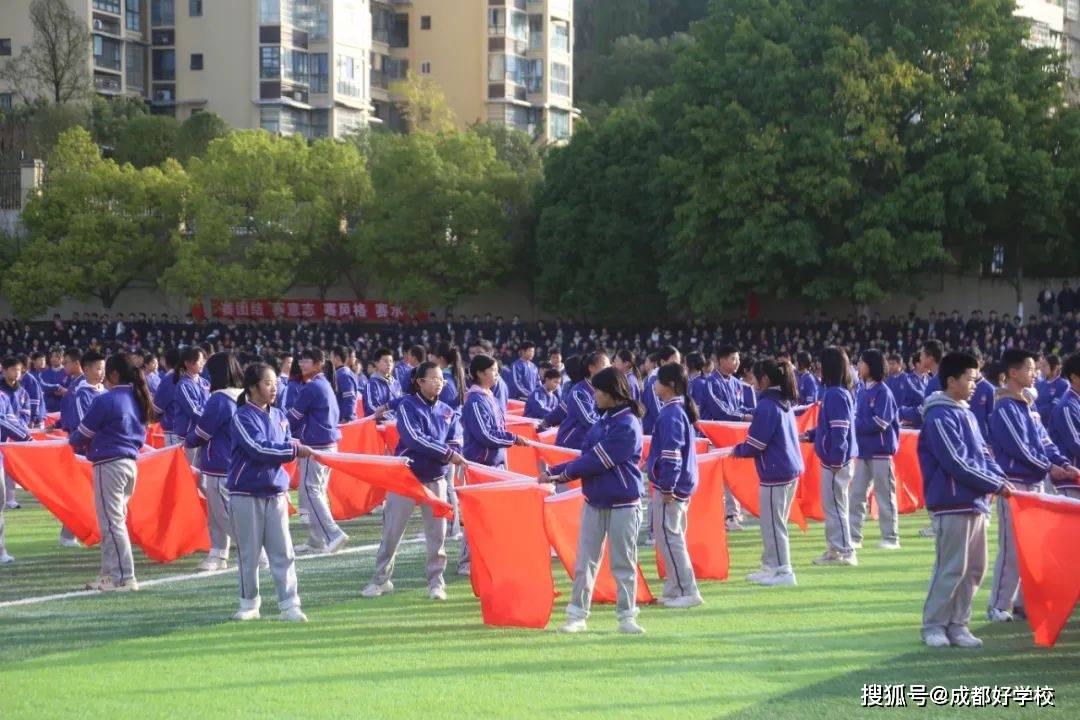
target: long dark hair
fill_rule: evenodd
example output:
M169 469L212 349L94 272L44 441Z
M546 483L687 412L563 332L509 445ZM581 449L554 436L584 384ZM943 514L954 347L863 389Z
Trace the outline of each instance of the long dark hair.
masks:
M450 369L453 382L457 391L459 398L464 398L465 392L465 373L462 359L458 348L443 341L437 348L436 355L444 361Z
M146 423L148 419L152 417L153 407L151 395L144 376L137 368L126 353L115 353L108 357L105 366L105 375L107 379L114 371L118 376L118 384L125 385L131 385L137 404L140 422Z
M180 354L179 361L172 371L172 381L177 385L186 371L186 367L189 362L196 362L200 356L205 356L206 354L202 347L194 345L184 348Z
M258 385L261 380L263 374L268 370L273 371L271 366L262 362L253 362L245 367L242 380L242 391L237 400L238 407L250 402L248 395L250 389Z
M564 365L564 369L572 383L576 384L585 378L587 374L587 370L580 355L572 355L565 360Z
M477 354L472 360L470 364L470 374L475 383L477 374L485 371L496 365L497 361L491 356L483 354Z
M433 368L437 369L437 365L433 362L429 361L423 361L412 370L410 378L410 392L415 393L420 393L419 380L426 375L427 371Z
M668 363L659 367L656 378L656 382L672 389L678 395L684 397L684 410L691 424L697 423L699 419L699 413L695 402L688 392L688 379L686 371L680 364Z
M211 391L227 388L242 388L242 369L236 357L230 352L219 352L211 356L207 361L205 368L210 380L210 387Z
M828 387L837 386L850 391L852 387L849 358L843 349L831 346L823 349L820 359L823 383Z
M880 382L884 379L885 367L884 359L881 351L874 349L863 350L861 355L861 359L867 366L869 371L870 379L875 382Z
M789 362L785 361L779 362L771 357L757 361L754 367L754 374L759 384L764 379L769 379L770 389L776 388L782 399L793 403L798 397L798 393L794 370Z
M625 407L629 407L634 415L639 418L643 417L644 411L642 405L631 397L628 383L624 375L613 367L609 366L595 374L591 380L595 389L605 392L614 399L615 405L611 410L615 410Z
M635 356L633 352L625 348L617 351L616 353L616 357L623 362L629 364L630 372L634 377L640 380L640 373L637 365Z

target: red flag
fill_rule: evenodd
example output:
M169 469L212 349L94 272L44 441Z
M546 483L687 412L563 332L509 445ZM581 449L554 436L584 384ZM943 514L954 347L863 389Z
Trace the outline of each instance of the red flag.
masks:
M900 433L899 448L894 460L898 484L898 498L899 513L910 513L926 506L923 491L923 481L917 454L917 445L920 431L903 429Z
M159 423L149 423L147 426L145 444L153 448L158 449L165 447L164 434Z
M551 487L531 482L507 482L458 488L458 498L464 522L468 528L473 588L480 601L483 620L486 625L543 628L550 622L555 594L551 567L550 548L544 525L544 497L551 492Z
M1080 501L1064 497L1027 493L1017 493L1008 499L1017 551L1026 612L1036 645L1053 646L1080 598L1080 572L1075 561L1076 548L1080 546Z
M536 475L538 468L538 460L537 451L532 446L521 446L515 445L508 448L507 453L507 465L510 470L532 477ZM538 437L535 427L537 421L527 418L518 418L506 417L507 431L533 442L537 441Z
M517 473L511 470L496 468L472 462L468 462L465 467L465 486L497 483L516 482L537 483L536 478Z
M363 481L365 478L331 470L327 491L332 515L335 520L346 520L366 515L385 500L386 490ZM383 455L384 443L378 432L374 416L369 416L339 426L342 436L338 444L338 452L345 454Z
M820 407L820 403L815 402L809 406L802 414L796 416L796 426L799 434L805 433L812 428L817 427Z
M699 482L697 489L691 499L687 514L686 542L692 566L697 579L726 580L729 573L729 556L727 544L725 521L725 503L722 460L726 453L717 451L698 456ZM656 559L659 576L664 579L666 573L660 553L657 548Z
M17 443L3 443L2 452L5 472L29 492L85 545L94 545L100 541L95 511L91 467L89 463L79 461L66 440L45 442Z
M812 443L800 443L800 448L805 467L804 472L800 477L799 485L796 491L796 501L804 517L819 521L824 521L824 514L821 502L821 466L820 461L816 454Z
M558 432L558 428L551 428L538 434L538 438L541 443L550 444L555 444Z
M395 421L389 421L377 426L377 430L384 439L386 454L394 455L398 444L400 440Z
M188 554L209 549L210 545L205 502L198 490L195 475L181 446L143 453L136 461L137 477L135 491L129 503L127 522L133 544L138 545L150 559L162 563L168 563Z
M559 494L552 495L544 500L544 515L548 538L570 578L574 578L581 512L585 501L581 490L573 490ZM593 603L614 603L616 599L616 590L614 578L611 574L607 543L605 542L593 594ZM638 564L636 598L638 603L645 604L655 601Z
M746 440L750 423L740 422L714 421L699 421L698 428L716 448L725 448L732 447Z
M407 459L380 455L369 455L319 452L314 455L317 461L352 478L352 482L372 485L382 490L410 498L418 502L432 507L436 517L451 518L453 513L451 505L438 499L429 489L419 482L409 468ZM350 482L345 478L341 478L338 482Z
M760 484L756 469L752 458L737 458L728 454L722 460L724 483L740 503L744 509L756 517L760 517L759 488ZM799 503L795 500L791 506L789 514L789 521L793 522L805 532L807 528L807 522Z
M506 413L512 415L523 415L525 410L526 404L524 401L513 399L509 399L507 405Z

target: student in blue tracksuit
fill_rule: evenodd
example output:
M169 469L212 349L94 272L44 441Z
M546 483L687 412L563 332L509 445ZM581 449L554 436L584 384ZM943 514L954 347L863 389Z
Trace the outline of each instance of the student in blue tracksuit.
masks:
M30 397L21 384L23 366L19 359L13 356L2 359L3 376L0 380L0 393L5 396L13 412L19 419L22 424L29 429L31 425ZM16 509L21 507L15 497L14 483L11 477L5 477L7 504L8 509Z
M853 473L853 460L857 453L855 425L855 399L852 391L848 357L841 348L825 347L820 356L823 383L825 387L819 413L818 426L807 433L807 439L814 443L815 453L821 465L820 496L825 519L824 525L827 547L824 553L812 561L815 565L853 566L859 564L852 540L848 514L849 490Z
M747 422L752 420L754 408L746 404L742 384L736 375L740 367L740 354L737 348L731 345L725 345L715 349L713 353L713 371L708 380L706 400L699 409L703 420ZM725 489L725 505L726 527L728 531L740 531L744 528L741 523L741 507L730 490Z
M908 381L907 375L904 371L904 366L902 356L896 353L891 353L886 356L887 372L883 381L892 394L894 399L898 406Z
M393 353L387 348L379 348L373 356L376 370L368 379L367 391L364 396L365 415L374 415L381 420L395 420L395 414L391 409L391 404L402 396L402 386L394 375L393 368Z
M750 425L746 441L735 446L733 452L736 457L753 457L760 482L760 521L764 549L761 569L747 577L748 581L767 586L795 585L797 581L791 565L787 523L798 480L804 469L793 407L798 398L794 370L790 363L764 359L757 362L754 371L756 382L760 391L758 405Z
M281 619L295 622L308 620L301 608L298 592L293 548L288 525L288 498L289 478L281 465L294 459L307 460L313 455L310 448L293 440L285 414L274 405L277 387L277 375L269 365L257 362L248 365L244 372L242 393L237 397L237 407L229 425L230 452L226 485L232 533L236 542L240 598L240 608L232 617L236 620L254 620L260 618L259 564L264 549L276 590Z
M685 361L689 395L694 401L696 409L702 407L708 399L708 386L709 364L702 353L692 352L686 355Z
M106 376L105 369L106 357L95 350L89 350L82 355L81 364L84 373L81 381L71 389L70 395L73 396L72 409L74 416L69 422L69 426L73 431L81 423L83 418L96 398L107 391L104 383Z
M544 371L541 386L532 392L527 400L524 413L526 417L542 420L559 405L558 389L562 381L562 374L560 370L553 368L549 368Z
M926 378L925 382L921 383L917 379L913 379L906 398L901 404L900 417L902 424L912 427L922 427L922 402L932 394L942 389L938 375L938 368L944 354L944 349L942 343L936 340L928 340L922 347L919 354L920 362L919 368ZM917 393L921 388L922 394L922 399L917 398Z
M849 519L854 547L861 548L863 539L863 527L869 490L873 486L879 514L879 525L882 537L877 547L888 550L899 549L898 510L894 457L899 447L899 411L891 391L884 381L884 363L882 353L874 348L862 352L858 367L859 375L865 386L856 401L854 428L856 437L857 452L849 505Z
M509 367L508 387L509 397L520 400L526 400L532 391L540 385L538 369L533 361L535 354L535 345L530 341L525 341L518 346L518 359Z
M47 365L39 374L38 378L42 385L45 396L46 413L58 412L60 408L62 382L66 374L63 365L63 354L57 347L49 352Z
M334 371L336 391L335 395L338 404L339 422L343 424L355 420L358 395L356 379L355 375L347 365L348 355L348 349L343 346L336 346L331 352L330 358Z
M45 411L43 390L39 381L32 371L30 357L24 353L18 356L23 369L20 378L20 386L26 391L30 413L29 426L33 429L40 429L44 427L44 421Z
M542 431L549 427L558 426L559 430L556 436L556 444L562 447L580 449L588 431L599 419L596 409L591 378L598 372L608 367L610 362L606 354L599 352L586 355L577 362L567 364L574 385L556 407L549 413L538 427L538 431Z
M739 388L741 391L742 403L742 407L747 409L751 415L756 407L757 401L757 396L755 386L755 379L753 375L753 368L756 363L756 359L751 356L746 359L745 366L740 364L736 374L739 380Z
M1043 375L1043 379L1037 382L1035 386L1037 393L1035 404L1040 416L1047 422L1055 405L1069 389L1069 382L1063 375L1061 371L1061 358L1055 354L1044 355L1040 362L1040 369Z
M997 389L983 374L984 362L978 351L972 353L980 363L980 373L973 396L969 404L970 408L976 419L981 432L984 438L989 439L989 419L994 407L994 399Z
M698 415L695 401L689 394L687 374L680 364L668 364L659 368L654 388L662 404L653 435L646 467L652 490L650 501L650 514L656 546L664 561L666 576L660 602L668 608L686 608L703 604L686 545L687 515L690 499L698 484L698 467L695 449Z
M206 369L210 377L210 396L198 421L185 440L186 448L198 448L197 466L201 473L206 500L211 547L207 556L197 568L201 572L227 569L231 538L226 480L232 455L231 424L237 408L237 400L242 390L243 374L238 361L231 352L215 353L207 360Z
M172 407L176 393L176 383L172 382L173 374L180 361L179 351L174 348L169 348L164 355L163 362L165 374L161 379L157 390L152 394L154 417L159 423L163 432L165 446L170 447L184 441L178 437L173 428L174 414Z
M1061 452L1069 459L1069 463L1075 467L1080 467L1080 353L1076 353L1066 359L1061 372L1062 377L1066 379L1070 386L1053 409L1048 423L1050 436ZM1080 500L1080 485L1074 480L1063 480L1053 481L1056 492Z
M143 374L152 397L156 394L158 388L161 382L161 378L158 372L158 358L153 352L146 352L143 356L143 364L140 370Z
M985 444L967 404L974 391L978 372L978 361L971 354L954 352L943 357L938 370L938 383L943 389L926 400L918 444L918 454L927 506L931 514L936 553L928 592L923 611L922 638L930 647L979 647L983 643L968 630L973 599L985 572L987 552L986 531L990 493L1007 497L1014 491Z
M81 416L76 409L76 391L85 381L85 375L82 364L82 353L67 355L65 359L65 370L67 374L63 383L64 391L59 408L60 416L58 423L59 428L70 434L78 425L81 420Z
M411 385L412 374L415 368L423 362L427 360L427 350L421 345L413 345L407 349L399 362L393 366L392 373L402 391Z
M152 401L143 376L127 354L117 353L110 356L105 364L105 374L108 391L94 400L78 426L69 436L69 442L76 452L84 454L93 465L93 485L98 525L101 531L101 570L99 578L87 584L86 589L105 591L127 591L138 590L129 536L126 524L127 506L136 485L136 459L145 441L146 425L152 414Z
M824 390L819 387L818 379L812 371L813 359L807 351L800 351L796 354L797 368L797 385L799 393L799 405L809 405L815 403Z
M584 632L590 611L595 581L606 539L611 572L616 584L618 629L624 633L641 634L645 630L635 621L639 611L636 604L637 539L642 519L640 509L642 476L639 467L643 445L643 434L640 418L643 413L641 406L631 398L625 376L615 368L607 367L592 376L596 407L602 414L587 433L581 447L582 455L571 462L556 465L539 477L541 482L567 483L581 478L585 500L581 517L574 580L567 608L567 619L560 632Z
M660 409L660 402L655 392L654 387L656 380L655 372L647 380L641 395L641 402L644 408L644 416L642 420L642 426L645 434L651 435ZM668 363L680 364L682 360L679 351L672 346L668 345L657 351L657 369Z
M465 461L461 453L462 441L460 413L438 399L444 382L443 374L434 362L423 362L415 370L410 394L403 397L398 405L398 430L400 438L396 454L410 460L410 469L416 479L441 500L446 501L450 465L462 465ZM374 577L361 593L362 597L373 598L393 591L392 578L397 550L415 504L414 500L389 492L383 511L383 534L377 557ZM444 575L447 559L445 550L446 520L435 517L431 507L421 506L427 552L428 599L447 600Z
M178 437L178 443L182 443L192 431L201 416L210 393L208 381L202 377L207 357L205 351L199 346L189 346L181 352L179 364L166 382L172 382L176 386L173 392L173 399L170 405L172 432ZM190 463L196 468L196 451L190 448L185 450Z
M1029 492L1042 492L1047 475L1054 481L1076 480L1078 473L1049 437L1027 392L1034 386L1036 375L1035 353L1012 347L1003 354L1002 363L1007 375L1006 386L998 391L990 421L990 445L997 463L1011 483ZM987 614L991 621L1000 622L1011 621L1015 614L1023 615L1018 559L1011 524L1011 512L1007 502L999 501L998 547Z
M439 397L440 401L455 409L460 408L465 399L466 389L465 373L460 353L456 347L444 342L437 347L435 355L437 364L444 375L444 385Z
M506 467L506 449L513 445L528 445L527 441L506 430L505 415L494 398L491 390L498 375L498 362L488 355L476 355L470 365L470 373L474 383L468 390L462 411L463 453L466 460L493 467Z
M291 430L300 442L318 452L335 452L340 438L338 406L333 387L324 373L325 356L320 348L303 350L299 357L299 366L304 379L304 385L288 414ZM299 463L299 492L305 498L310 533L307 542L296 547L296 552L334 553L348 541L348 535L338 526L331 514L327 493L330 469L309 456Z
M276 406L286 413L293 407L304 385L303 373L301 373L299 362L292 362L288 364L289 368L283 384L280 375L278 379L278 395L275 400Z
M626 378L630 392L631 398L640 402L643 389L641 382L638 376L638 370L636 364L636 359L633 352L627 349L622 349L617 351L612 359L613 366L618 370L623 373Z
M0 442L23 442L32 440L29 429L10 404L7 394L0 392ZM18 503L14 503L14 497L7 488L8 483L3 468L3 458L0 454L0 477L0 494L0 565L12 563L14 559L5 549L3 512L6 507L12 509L20 507Z

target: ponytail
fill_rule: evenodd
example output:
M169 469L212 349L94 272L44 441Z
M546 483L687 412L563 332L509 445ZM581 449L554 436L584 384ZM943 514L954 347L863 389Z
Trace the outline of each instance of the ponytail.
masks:
M782 399L794 403L798 397L798 392L794 369L789 361L779 361L768 358L757 362L754 367L754 374L760 384L762 379L768 379L771 388L775 388L779 393Z
M443 343L438 346L436 355L442 359L451 371L452 379L459 398L464 398L466 389L464 368L460 353L457 347L447 343Z
M117 373L119 384L132 386L141 422L146 423L153 415L151 395L143 373L139 371L126 353L117 353L112 355L106 360L105 374L108 378L113 372Z
M173 370L171 379L174 384L178 384L183 375L186 371L186 367L189 362L194 362L198 361L199 357L207 355L201 346L192 345L185 348L180 354L179 361Z
M262 362L254 362L246 366L244 370L242 382L242 390L236 401L239 407L250 402L248 395L249 389L257 386L266 370L272 370L271 366Z
M687 374L682 365L674 363L669 363L659 367L656 378L656 382L672 389L677 394L684 397L684 410L691 424L696 424L700 418L696 403L689 393Z

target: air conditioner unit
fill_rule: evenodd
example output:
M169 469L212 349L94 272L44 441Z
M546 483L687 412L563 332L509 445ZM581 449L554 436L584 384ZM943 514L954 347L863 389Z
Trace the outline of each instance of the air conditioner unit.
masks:
M298 102L303 102L303 95L302 91L294 91L293 94L293 99Z
M93 30L105 30L105 25L101 19L95 18L93 20Z

